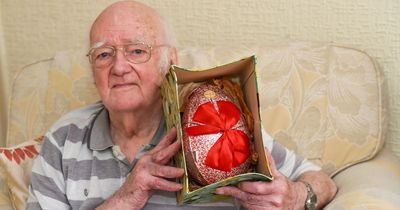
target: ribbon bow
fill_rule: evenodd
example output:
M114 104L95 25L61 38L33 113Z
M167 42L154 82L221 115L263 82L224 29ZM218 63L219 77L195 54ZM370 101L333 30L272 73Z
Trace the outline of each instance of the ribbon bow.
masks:
M249 142L248 136L242 131L234 129L233 128L239 120L241 115L240 111L233 102L225 101L218 101L217 103L219 114L213 105L210 101L199 106L193 116L193 121L199 123L204 124L202 125L194 126L186 128L187 135L194 136L212 134L223 132L221 136L210 149L207 154L205 161L205 165L209 167L227 172L231 171L231 169L246 161L250 155Z

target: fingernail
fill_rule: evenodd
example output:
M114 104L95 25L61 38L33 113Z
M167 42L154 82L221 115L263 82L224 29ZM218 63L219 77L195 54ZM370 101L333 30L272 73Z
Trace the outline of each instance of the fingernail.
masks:
M215 192L217 194L223 194L223 190L219 189L216 189Z

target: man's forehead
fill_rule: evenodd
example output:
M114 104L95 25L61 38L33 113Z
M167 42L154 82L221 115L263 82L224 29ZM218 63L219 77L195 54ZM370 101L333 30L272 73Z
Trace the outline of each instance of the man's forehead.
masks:
M158 36L162 36L161 29L160 25L156 25L156 22L147 20L125 19L124 21L118 22L107 20L99 21L93 26L91 36L91 43L100 41L105 42L113 42L119 44L125 42L138 41L143 42L147 44L154 44L157 40Z
M157 40L157 35L162 35L153 28L141 27L136 27L133 25L126 25L123 27L113 25L109 27L106 25L101 26L103 27L99 27L94 30L90 37L91 45L95 42L101 42L114 44L135 43L139 42L148 44L153 45Z
M107 45L123 44L136 43L141 43L145 44L152 45L152 41L147 41L149 40L145 39L142 37L134 38L136 37L128 38L122 38L114 37L110 38L105 37L97 39L94 43L91 44L90 48L95 48Z
M119 10L114 9L109 12L105 12L98 17L92 27L100 29L105 28L107 29L112 28L116 30L124 30L129 29L136 30L154 30L159 28L161 22L158 15L149 11L149 10L145 9L141 11L135 11L131 9L123 8Z

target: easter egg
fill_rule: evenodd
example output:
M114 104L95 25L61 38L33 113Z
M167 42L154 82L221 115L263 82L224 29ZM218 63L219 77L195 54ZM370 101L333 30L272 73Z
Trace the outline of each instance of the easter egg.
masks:
M187 100L182 117L183 145L187 168L191 178L201 185L207 185L239 174L246 173L250 166L250 136L241 108L234 99L222 89L215 85L205 83L194 89L190 94Z

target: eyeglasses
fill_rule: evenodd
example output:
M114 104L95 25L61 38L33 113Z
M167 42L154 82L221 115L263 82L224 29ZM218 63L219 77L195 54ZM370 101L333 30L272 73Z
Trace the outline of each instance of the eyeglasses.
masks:
M91 49L87 55L91 64L98 68L105 67L110 65L114 62L114 58L117 50L122 50L126 59L130 62L136 64L144 63L148 61L151 57L152 50L153 50L159 47L171 47L168 45L162 45L152 46L142 43L134 43L130 44L115 46L103 46Z

